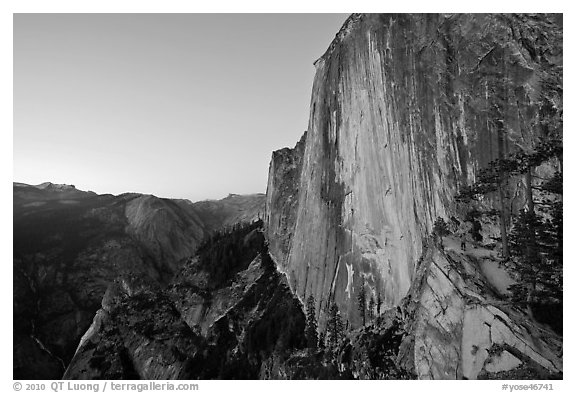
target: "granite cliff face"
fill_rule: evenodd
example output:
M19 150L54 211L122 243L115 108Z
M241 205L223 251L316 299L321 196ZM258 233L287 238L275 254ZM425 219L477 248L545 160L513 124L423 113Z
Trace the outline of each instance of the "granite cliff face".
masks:
M538 97L546 89L550 74L562 68L562 48L548 43L562 34L560 17L543 15L351 15L326 52L317 62L308 129L298 146L273 153L267 190L266 231L271 253L280 270L287 274L292 289L302 299L313 294L322 330L329 305L334 301L353 328L362 325L356 299L362 286L371 298L382 297L384 310L402 305L404 313L408 294L415 303L410 318L404 318L408 332L401 356L410 357L411 371L419 378L477 378L485 369L488 349L500 343L518 349L503 368L509 370L529 359L553 373L562 369L554 339L546 340L532 328L522 327L522 312L509 310L500 295L490 296L488 274L480 268L476 256L454 250L449 253L433 245L426 249L435 219L442 216L458 231L467 207L456 203L454 197L460 188L474 181L481 167L519 148L531 148L540 135ZM525 206L524 185L521 180L511 182L506 190L508 212ZM484 257L495 245L490 237L497 233L495 222L484 222L485 242L476 245ZM447 260L455 260L468 271L454 279ZM490 197L482 202L491 207Z

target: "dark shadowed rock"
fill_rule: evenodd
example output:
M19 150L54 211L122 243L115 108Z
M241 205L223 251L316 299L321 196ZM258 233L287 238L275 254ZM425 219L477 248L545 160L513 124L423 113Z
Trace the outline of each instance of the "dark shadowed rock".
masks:
M130 281L143 281L149 286L166 284L179 269L187 258L193 255L208 231L191 204L142 194L102 195L82 191L70 186L45 183L36 187L14 182L14 378L59 379L78 346L79 340L89 327L109 285L119 278ZM233 222L225 213L218 218ZM213 222L209 224L210 230L216 229Z
M105 297L102 308L84 337L65 375L68 379L122 378L165 379L228 378L239 379L256 378L262 363L274 353L303 347L304 318L300 303L291 293L283 275L278 272L267 254L260 223L237 227L230 233L216 235L199 248L198 255L187 262L168 289L156 290L144 287L132 288L129 284L118 282Z

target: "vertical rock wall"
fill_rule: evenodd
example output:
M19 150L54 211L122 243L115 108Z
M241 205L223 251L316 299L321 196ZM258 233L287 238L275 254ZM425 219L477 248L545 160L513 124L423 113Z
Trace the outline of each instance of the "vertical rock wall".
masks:
M357 302L359 287L366 284L369 297L381 297L386 306L397 305L407 293L415 273L415 262L421 256L423 243L437 217L450 218L458 209L452 199L460 187L473 181L478 170L499 156L515 150L516 146L531 147L538 136L538 109L534 104L546 72L541 63L547 54L538 54L538 37L558 29L554 18L546 16L486 15L368 15L351 15L325 54L317 61L307 134L295 149L276 152L271 163L267 197L267 235L276 264L288 275L292 289L302 298L312 295L316 298L321 327L330 303L334 300L353 327L361 323ZM509 190L516 195L522 194L521 183Z

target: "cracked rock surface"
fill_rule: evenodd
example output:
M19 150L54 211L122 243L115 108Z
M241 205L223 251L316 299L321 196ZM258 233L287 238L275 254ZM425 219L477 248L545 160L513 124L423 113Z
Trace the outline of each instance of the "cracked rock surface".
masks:
M409 333L403 343L399 359L417 378L487 378L509 372L554 377L562 370L561 338L534 321L507 300L507 287L514 281L500 268L498 259L491 255L498 230L494 223L486 222L480 228L482 241L477 244L480 254L472 255L428 245L435 218L442 217L463 233L466 206L460 206L453 200L460 188L475 181L479 171L496 158L535 144L541 128L527 126L538 123L537 94L550 64L562 64L562 48L553 48L538 58L532 50L540 35L562 34L562 20L558 15L400 14L354 14L346 22L324 55L315 62L316 72L312 93L308 130L294 149L283 149L273 154L269 173L266 213L266 232L272 257L287 277L291 288L302 301L313 294L321 331L325 328L329 305L335 303L352 330L362 326L357 300L362 286L370 299L383 298L382 312L410 303ZM523 208L526 201L523 181L514 178L506 185L508 215ZM511 93L502 98L489 84L499 85L509 83ZM497 206L490 196L480 201L485 211ZM500 139L494 122L504 122L505 136ZM498 102L500 119L490 110Z
M562 339L545 327L531 320L526 313L503 299L496 289L489 285L476 259L454 249L440 249L433 245L427 248L417 271L416 279L403 304L406 315L408 337L403 342L399 360L415 373L419 379L475 379L503 371L510 371L523 366L536 370L542 378L558 377L562 371Z

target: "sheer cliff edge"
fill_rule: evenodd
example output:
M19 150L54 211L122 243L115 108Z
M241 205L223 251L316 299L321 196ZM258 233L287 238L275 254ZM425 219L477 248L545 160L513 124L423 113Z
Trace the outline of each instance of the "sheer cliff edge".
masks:
M501 265L501 241L498 237L498 220L484 218L478 231L481 239L470 239L465 217L471 206L455 201L459 190L475 182L481 169L519 149L531 150L548 131L543 125L542 96L548 94L562 74L562 18L556 15L391 15L353 14L346 22L324 55L315 62L316 74L313 86L308 130L294 149L284 149L273 153L269 174L266 211L266 234L277 268L286 274L291 288L302 301L313 295L321 331L325 328L329 306L336 304L351 330L364 324L357 298L363 287L369 298L382 300L378 313L399 308L406 331L397 359L419 378L470 378L488 377L528 367L556 376L562 371L562 339L548 327L533 320L526 311L509 300L507 286L515 280ZM518 177L506 182L503 223L510 229L512 215L527 206L526 184ZM453 233L462 232L460 238L448 235L442 247L431 239L434 221L444 217ZM552 161L535 170L544 176L561 168L561 162ZM487 195L476 207L495 209L495 197Z

